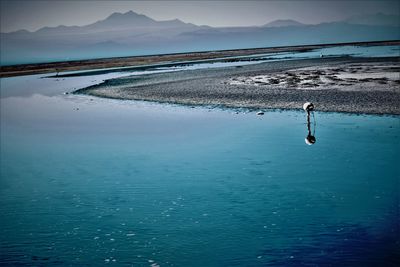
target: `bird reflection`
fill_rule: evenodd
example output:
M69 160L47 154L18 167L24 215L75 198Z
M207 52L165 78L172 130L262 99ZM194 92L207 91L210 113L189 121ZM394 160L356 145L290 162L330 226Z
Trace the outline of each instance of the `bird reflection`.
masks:
M307 112L307 127L308 133L305 139L305 143L308 145L312 145L315 144L316 140L315 135L315 128L316 122L315 124L315 119L313 111L314 111L314 106L312 103L308 102L303 105L303 109ZM311 129L311 121L310 119L311 111L313 116L314 125L313 132Z

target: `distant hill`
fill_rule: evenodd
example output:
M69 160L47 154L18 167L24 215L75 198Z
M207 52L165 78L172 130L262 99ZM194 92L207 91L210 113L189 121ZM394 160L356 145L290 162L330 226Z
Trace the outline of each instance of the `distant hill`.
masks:
M374 14L354 16L346 20L345 22L352 24L369 25L390 26L399 27L400 23L400 16L396 15L388 15L381 13L377 13L375 14Z
M33 32L22 30L14 32L0 34L0 61L2 65L58 61L85 59L171 53L197 51L294 45L319 44L341 42L375 41L400 39L400 28L390 16L379 14L369 19L362 17L354 17L344 22L323 23L315 25L308 25L292 20L278 20L268 23L263 26L245 27L233 27L215 28L207 26L200 26L178 20L157 21L144 15L130 11L125 13L114 13L103 20L84 26L69 26L45 27Z
M266 27L279 27L296 26L302 26L306 24L304 24L294 20L286 19L288 20L276 20L268 23L263 26Z
M35 32L37 34L55 34L60 35L64 34L97 33L111 31L127 31L131 34L144 32L148 33L154 31L169 29L195 29L200 27L193 24L183 22L177 19L164 21L156 21L144 15L131 11L124 13L114 13L107 17L107 18L85 26L65 26L61 25L57 27L44 27Z

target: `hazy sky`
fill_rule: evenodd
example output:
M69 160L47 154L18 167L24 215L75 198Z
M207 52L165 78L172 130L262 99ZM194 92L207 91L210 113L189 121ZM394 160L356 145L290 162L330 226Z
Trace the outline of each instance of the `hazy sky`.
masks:
M343 0L327 1L323 0L305 1L300 0L290 1L286 0L274 1L146 1L100 1L96 0L86 1L73 0L65 1L40 1L32 0L18 1L0 0L1 33L23 29L33 31L45 26L72 25L85 25L104 18L114 12L126 12L130 10L146 15L157 20L165 20L178 18L184 21L200 25L221 26L243 26L262 25L276 19L293 19L305 23L316 23L339 20L355 15L382 12L388 14L399 14L400 6L400 1L370 0L347 1Z

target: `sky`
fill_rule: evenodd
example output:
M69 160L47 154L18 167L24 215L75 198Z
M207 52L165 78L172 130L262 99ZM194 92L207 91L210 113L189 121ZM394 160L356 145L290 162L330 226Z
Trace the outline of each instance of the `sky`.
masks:
M23 29L34 31L46 26L56 26L63 25L70 26L75 25L79 26L86 25L105 18L115 12L126 12L130 10L146 15L157 20L181 19L181 20L199 25L206 25L218 27L231 26L247 26L262 25L277 19L291 19L310 24L342 20L354 15L381 13L400 15L400 1L378 0L359 0L355 1L341 0L330 1L326 0L292 0L228 1L126 1L111 0L107 1L91 0L87 1L73 0L66 1L58 0L47 1L33 0L20 1L16 0L0 0L0 32L9 32Z

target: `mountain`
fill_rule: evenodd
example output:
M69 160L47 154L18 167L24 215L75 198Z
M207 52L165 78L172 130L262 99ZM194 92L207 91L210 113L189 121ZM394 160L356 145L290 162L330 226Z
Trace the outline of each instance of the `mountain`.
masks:
M380 15L372 21L374 25L362 23L362 18L353 18L349 21L341 22L323 23L315 25L308 25L292 20L279 20L271 22L263 26L245 27L233 27L215 28L207 26L200 26L178 20L158 21L144 15L131 11L124 13L114 13L104 19L85 26L70 26L44 27L34 32L20 31L0 34L0 65L32 63L58 61L154 54L177 53L182 52L279 46L317 44L343 42L394 40L400 40L400 25L394 25Z
M189 29L197 28L198 26L189 23L185 23L177 19L164 21L156 21L144 15L130 11L125 13L119 13L117 12L112 14L105 19L91 24L79 27L80 26L65 26L61 25L56 27L44 27L35 32L37 34L55 34L59 35L70 34L95 33L110 31L122 31L127 30L131 33L139 32L143 32L155 31L174 28Z
M360 15L351 17L344 22L346 22L351 24L370 25L390 26L399 27L400 25L400 16L396 15L389 15L381 13L375 13L377 14Z
M268 23L263 26L264 27L279 27L296 26L302 26L306 24L304 24L294 20L286 19L288 20L276 20Z
M315 25L271 27L257 27L249 28L245 31L235 31L223 29L216 31L214 29L208 30L202 30L201 33L197 32L186 32L181 34L176 38L180 43L195 44L193 49L201 49L202 47L207 50L211 48L216 49L227 49L257 47L290 46L296 45L319 44L336 43L369 41L392 40L396 40L400 39L400 31L399 27L360 25L355 25L342 22L335 22L333 23L323 23Z
M110 16L103 20L98 21L92 24L86 26L86 28L101 28L105 29L110 28L112 29L116 27L122 28L130 28L140 26L154 26L158 22L144 15L135 13L136 12L130 11L125 13L121 13L117 12L110 15Z

